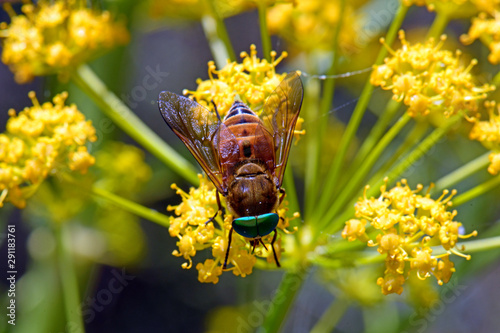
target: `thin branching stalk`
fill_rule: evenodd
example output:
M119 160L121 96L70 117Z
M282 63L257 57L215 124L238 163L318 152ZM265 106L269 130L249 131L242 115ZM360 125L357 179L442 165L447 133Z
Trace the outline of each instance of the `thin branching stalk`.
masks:
M71 325L73 332L85 332L84 327L81 308L81 302L79 292L78 282L71 252L68 243L69 234L65 223L61 223L55 232L57 248L58 270L60 276L62 292L64 300L64 305L66 320L69 328Z
M365 178L382 153L385 149L407 124L411 118L406 112L390 129L380 140L371 152L366 158L363 163L356 171L348 183L346 187L342 190L341 194L325 215L324 221L331 221L343 206L344 207L347 201L357 194L358 189L362 187L362 183Z
M317 201L317 196L319 191L318 186L318 177L320 170L319 166L322 153L322 142L328 126L328 116L325 116L323 121L317 121L313 131L309 131L308 135L311 136L310 142L310 146L308 150L307 164L305 176L305 191L307 194L305 197L306 214L309 215ZM343 24L344 13L347 1L343 0L340 3L339 20L335 28L332 43L333 52L331 62L327 74L330 78L326 79L323 88L323 95L321 99L320 106L316 113L316 120L328 114L333 102L335 90L335 81L333 77L337 72L337 67L339 56L339 36L341 28Z
M448 16L442 12L438 12L427 34L427 39L432 38L437 39L444 31L450 20Z
M258 332L261 333L272 333L279 332L289 310L292 306L295 299L307 275L308 267L300 267L297 271L287 271L284 276L274 296L269 310L262 326Z
M429 150L432 147L456 124L463 119L463 114L459 113L450 118L446 124L441 127L437 128L432 132L416 147L388 172L386 176L392 182L396 180L414 163L424 156ZM322 229L326 234L330 233L334 233L341 229L345 222L354 215L354 205L356 202L358 196L353 196L351 201L346 205L342 214L335 217L333 223L329 224L326 229ZM379 175L375 175L366 183L371 186L367 192L367 197L377 196L380 191L380 187L384 184L384 177L380 177ZM359 194L363 193L361 189Z
M217 67L222 68L226 63L228 59L234 62L236 58L234 50L232 45L223 19L218 12L216 7L215 0L205 0L210 10L210 15L207 15L202 18L202 25Z
M500 176L495 176L497 177L492 178L485 182L459 195L453 199L453 205L456 207L461 205L499 186L500 184Z
M436 182L434 187L433 192L439 192L445 189L448 189L458 183L475 173L486 168L489 163L489 152L487 152L464 165L452 172L443 177Z
M324 190L319 201L314 218L319 220L326 210L331 204L331 198L338 189L337 184L341 169L344 163L347 151L356 133L372 94L374 87L368 80L364 87L359 100L355 108L340 142L338 151L333 161L332 165L324 182ZM392 44L403 21L408 10L407 6L401 5L398 10L397 14L392 22L386 37L387 44ZM387 53L387 49L382 46L380 50L374 65L381 65Z
M319 320L311 330L310 332L313 333L332 332L335 328L340 320L347 310L351 304L348 300L340 297L337 297L325 311Z
M363 142L356 155L352 163L353 167L352 170L355 170L357 166L361 165L368 154L375 146L379 140L384 134L388 126L397 114L401 104L396 101L391 99L388 103L386 107L372 128L368 136Z
M126 104L113 93L106 86L87 65L83 65L72 74L72 79L75 84L90 97L113 122L151 153L182 177L193 184L199 183L195 167L186 160L173 149L155 133L132 111L128 108Z
M259 21L261 37L261 42L263 55L268 62L271 62L271 54L272 48L270 35L268 30L267 21L267 4L265 0L259 0L257 1L259 17Z

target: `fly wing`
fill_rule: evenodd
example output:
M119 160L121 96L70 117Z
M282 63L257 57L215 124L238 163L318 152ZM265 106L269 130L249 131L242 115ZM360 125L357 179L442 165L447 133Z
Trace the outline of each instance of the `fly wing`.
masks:
M275 154L275 172L281 186L286 165L296 123L301 107L303 96L303 86L298 72L291 72L284 78L272 94L268 98L265 104L261 117L266 128L273 134Z
M220 126L220 119L214 114L207 109L191 99L170 92L164 91L159 94L159 109L164 120L173 131L184 143L217 188L221 194L226 192L221 179L220 162L218 156L217 146L218 140L218 130Z

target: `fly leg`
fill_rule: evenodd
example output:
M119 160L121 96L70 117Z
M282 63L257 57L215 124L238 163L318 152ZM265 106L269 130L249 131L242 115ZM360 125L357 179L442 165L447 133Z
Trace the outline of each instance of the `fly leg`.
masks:
M223 266L223 270L225 270L227 266L227 262L230 249L230 248L232 237L233 228L231 227L229 234L228 242L228 246L226 250L226 253L224 262Z
M278 267L281 267L278 259L277 256L274 246L275 240L276 242L277 235L277 231L275 228L274 233L274 235L272 240L271 245L272 248L275 261Z
M279 199L279 205L278 205L279 207L282 203L285 197L286 192L284 188L279 188L279 191L281 195Z
M222 207L219 194L219 191L216 191L216 196L218 207L218 209L214 215L210 219L205 222L205 225L209 224L207 223L213 222L213 221L218 214L219 211L221 211L223 216L225 215L225 209L226 208Z

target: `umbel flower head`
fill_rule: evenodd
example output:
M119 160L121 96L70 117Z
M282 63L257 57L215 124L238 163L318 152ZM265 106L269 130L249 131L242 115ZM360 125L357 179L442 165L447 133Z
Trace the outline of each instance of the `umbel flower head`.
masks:
M499 12L495 12L494 16L490 17L484 12L472 19L472 24L467 34L460 36L460 41L467 45L472 44L477 39L479 39L486 44L490 51L488 59L492 64L498 64L500 61L500 17Z
M402 0L402 3L406 6L416 5L417 6L426 6L429 11L435 11L444 14L451 18L459 18L470 17L480 12L485 12L493 14L499 10L500 0Z
M491 163L488 168L488 172L493 175L496 175L500 170L500 119L499 108L494 101L485 101L485 106L488 111L489 119L484 121L480 121L474 118L475 123L469 134L469 139L479 141L487 148L492 150L491 154L488 156Z
M195 100L202 105L214 111L213 102L217 106L217 110L222 117L226 114L237 96L254 111L261 109L265 100L274 90L287 74L277 74L275 68L288 53L284 52L277 59L275 50L271 52L271 62L257 57L256 45L250 45L250 55L246 52L241 52L240 56L242 59L242 63L232 62L228 62L222 69L217 70L214 61L208 62L208 70L209 80L197 80L198 87L196 91L184 90L184 94Z
M213 257L195 265L198 272L198 280L203 283L217 283L221 274L223 273L222 266L224 262L228 245L228 237L232 221L232 215L217 216L213 221L207 223L214 215L218 208L216 197L216 190L211 182L205 177L199 176L201 185L197 188L191 188L187 194L175 184L171 185L182 198L182 202L175 206L168 206L167 210L175 212L175 217L170 217L170 223L169 232L171 236L178 238L177 244L178 249L173 252L174 256L182 257L187 261L182 264L182 268L189 269L193 266L192 259L199 251L211 249ZM254 252L248 240L234 232L229 252L228 265L233 265L230 269L234 275L244 277L252 273L253 268L257 261L257 257L265 258L268 263L275 264L271 244L273 234L264 237L263 241L266 245L267 250L261 245L257 246ZM286 202L277 210L281 220L277 227L286 232L290 219L286 215ZM280 259L282 250L281 244L282 239L278 232L278 237L273 246ZM292 219L298 217L298 213L295 213Z
M400 31L399 37L403 46L394 52L386 45L392 56L385 59L384 64L379 66L374 66L370 81L375 86L379 86L383 89L392 91L394 100L401 101L408 106L408 114L413 117L427 115L433 112L439 112L448 117L464 110L470 117L474 116L478 109L479 102L487 97L487 93L495 89L491 84L478 85L470 72L478 60L472 60L466 68L460 64L460 56L461 52L457 50L455 54L441 49L445 36L441 37L441 42L436 45L433 39L429 39L425 44L418 43L413 45L406 41L404 31Z
M0 24L1 34L3 41L2 61L14 72L16 81L20 83L25 83L30 81L36 76L46 75L58 73L63 74L92 58L98 52L128 42L130 36L123 23L114 22L111 14L107 11L101 12L88 8L82 7L77 0L64 1L60 0L52 1L40 0L36 5L30 3L23 5L21 9L23 14L17 14L7 2L4 6L11 18L10 25L4 22Z
M246 52L241 52L242 63L228 62L222 69L217 70L214 61L208 62L208 70L209 80L197 80L198 88L194 91L184 90L183 93L211 111L215 113L214 104L217 105L217 110L222 118L229 110L235 99L240 100L249 106L252 110L258 114L262 109L267 97L272 93L288 73L277 74L275 68L280 63L283 58L287 57L287 53L283 52L277 59L275 50L271 52L271 62L257 57L257 51L256 46L252 44L250 47L250 55ZM301 126L303 119L299 117L297 121L294 133L297 141L299 135L305 134L305 130L301 130Z
M47 102L41 105L36 98L34 92L30 92L29 96L33 103L33 107L27 107L17 115L14 109L9 110L10 117L7 123L6 132L0 135L0 208L4 201L9 201L19 208L24 208L28 197L32 195L45 178L51 174L68 169L85 173L90 166L94 164L95 160L88 152L85 145L96 140L95 130L90 121L86 121L84 116L74 105L66 106L67 93L62 93L53 97L53 103Z
M358 49L359 45L355 44L357 32L361 30L362 21L362 16L356 13L356 8L353 6L362 6L366 1L349 2L343 12L339 1L305 0L294 0L277 4L270 8L267 15L268 26L271 33L278 34L297 49L307 51L320 49L331 50L337 46L333 44L335 29L331 28L338 25L342 14L343 14L342 26L339 35L339 48L346 53L352 53Z
M152 0L150 3L150 15L154 18L168 17L188 19L200 19L208 15L213 11L219 16L223 18L232 16L242 12L256 7L256 1L248 0L223 0L213 1L213 7L209 6L209 2L202 0ZM273 1L266 0L266 4Z
M396 293L401 294L403 290L403 285L410 274L416 274L418 278L423 279L434 275L440 285L448 282L455 270L454 265L449 259L451 253L470 259L470 257L459 252L456 248L458 240L478 235L476 231L468 235L462 235L461 230L462 224L454 220L457 214L456 210L448 211L448 207L452 206L451 199L457 192L445 190L437 200L432 199L428 193L424 195L418 194L423 188L421 184L413 191L408 185L404 178L400 183L388 191L385 185L381 187L381 195L377 198L366 198L366 191L370 186L365 186L365 195L355 204L355 215L357 219L348 220L341 235L349 241L360 240L370 246L377 247L378 252L386 255L384 276L377 280L384 294ZM446 252L435 256L431 247L440 245Z

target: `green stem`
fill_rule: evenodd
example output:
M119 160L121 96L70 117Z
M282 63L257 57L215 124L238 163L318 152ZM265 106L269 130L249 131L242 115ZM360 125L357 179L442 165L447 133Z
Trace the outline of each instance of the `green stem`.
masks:
M497 86L500 84L500 70L495 76L493 79L493 82L492 83Z
M219 69L225 66L228 59L235 62L236 58L227 30L224 22L219 14L215 4L215 0L205 0L210 10L210 15L205 15L202 19L202 24L205 34L210 46L216 64Z
M390 170L387 176L390 181L393 181L409 168L411 165L417 161L448 132L450 128L462 119L463 115L459 113L450 118L447 123L441 127L437 128L430 134L399 163ZM322 231L328 234L334 233L342 227L346 221L354 215L354 205L358 199L354 198L350 203L345 206L346 208L340 216L336 217L333 223L329 225L327 229ZM370 185L370 188L367 192L367 197L376 196L380 190L380 186L384 183L384 178L377 174L366 183Z
M97 187L93 186L90 190L93 196L97 198L102 198L122 209L145 219L156 223L164 227L168 227L170 224L170 217L160 213L155 210L151 209L129 200Z
M275 294L262 326L260 330L257 331L260 333L272 333L279 332L280 328L284 322L285 318L293 303L307 275L308 267L302 267L296 271L287 271L284 276Z
M375 146L378 141L383 135L387 127L397 113L401 105L400 103L396 101L391 99L384 110L372 129L369 134L363 142L357 153L352 165L355 166L351 169L356 170L356 166L360 166L368 154Z
M403 143L399 146L397 150L388 160L384 162L383 166L376 172L372 179L379 179L383 178L388 172L393 165L413 147L418 143L426 132L429 126L428 122L417 122L414 127L412 131L408 134Z
M328 126L328 117L326 116L324 121L319 121L317 126L315 126L314 131L310 131L308 135L311 136L310 146L308 150L307 167L305 190L306 195L305 199L306 215L308 216L317 202L319 171L320 159L322 155L322 142ZM340 1L340 18L336 26L332 42L333 48L333 52L331 62L327 74L328 77L333 77L337 71L337 65L339 57L338 39L343 22L346 0ZM316 112L315 119L320 119L323 115L328 115L330 109L333 103L335 88L335 80L331 78L325 81L323 88L323 96L321 100L319 109Z
M300 212L300 208L297 196L293 172L293 168L289 165L285 171L283 182L283 186L286 191L286 198L285 198L288 202L288 207L290 212Z
M477 186L458 196L453 199L453 206L456 207L461 205L495 188L500 185L500 176L497 176Z
M154 222L162 226L167 227L170 225L170 217L156 211L150 208L141 205L137 203L119 196L108 191L100 188L94 185L90 186L84 184L65 174L62 174L63 180L91 194L95 198L100 198L105 200L124 210L150 221Z
M174 150L145 124L126 105L126 104L107 88L106 86L87 65L83 65L73 73L72 78L73 82L93 100L109 118L125 132L174 171L185 179L193 184L198 184L199 181L196 170L192 165Z
M387 175L387 176L391 182L400 176L404 172L414 163L419 160L422 156L428 152L430 148L434 146L449 130L453 126L463 118L463 114L459 113L450 118L447 123L436 129L430 134L411 152L404 158L396 166L391 169ZM378 191L380 186L384 183L384 179L375 179L372 177L369 182L371 189L367 193L369 196Z
M426 39L432 38L436 39L440 37L440 36L444 31L449 22L449 17L441 12L438 12L427 34Z
M79 293L78 282L70 250L67 244L69 235L67 231L66 224L63 223L55 232L57 240L58 271L59 271L63 296L67 327L71 326L73 331L83 333L85 332L81 309L81 303Z
M411 118L406 112L390 129L381 139L364 161L362 165L357 169L355 173L334 203L322 219L322 221L331 221L342 207L346 204L347 201L357 194L358 190L366 176L367 176L371 169L385 149L407 124Z
M490 152L487 152L455 170L437 181L433 190L433 192L439 192L456 184L478 171L485 169L489 162L489 157Z
M368 79L364 87L359 100L356 106L346 129L339 144L339 149L335 157L324 184L324 192L321 196L317 209L317 217L321 216L329 205L329 200L338 189L336 185L348 149L355 135L370 99L374 88ZM397 14L392 22L386 37L386 42L388 45L392 44L403 21L408 10L408 6L400 5ZM380 65L383 61L387 53L387 49L382 45L374 65Z
M271 53L272 49L271 42L271 38L268 30L267 21L267 5L266 1L262 0L257 0L259 19L261 37L262 51L265 58L268 62L271 62Z
M310 331L312 333L333 332L338 323L351 304L350 302L343 298L338 297L334 300L330 306L323 314L320 319Z
M467 253L475 253L484 251L489 250L496 249L500 248L500 236L495 236L497 237L493 237L482 239L464 242L462 242L458 244L460 247L464 246Z

